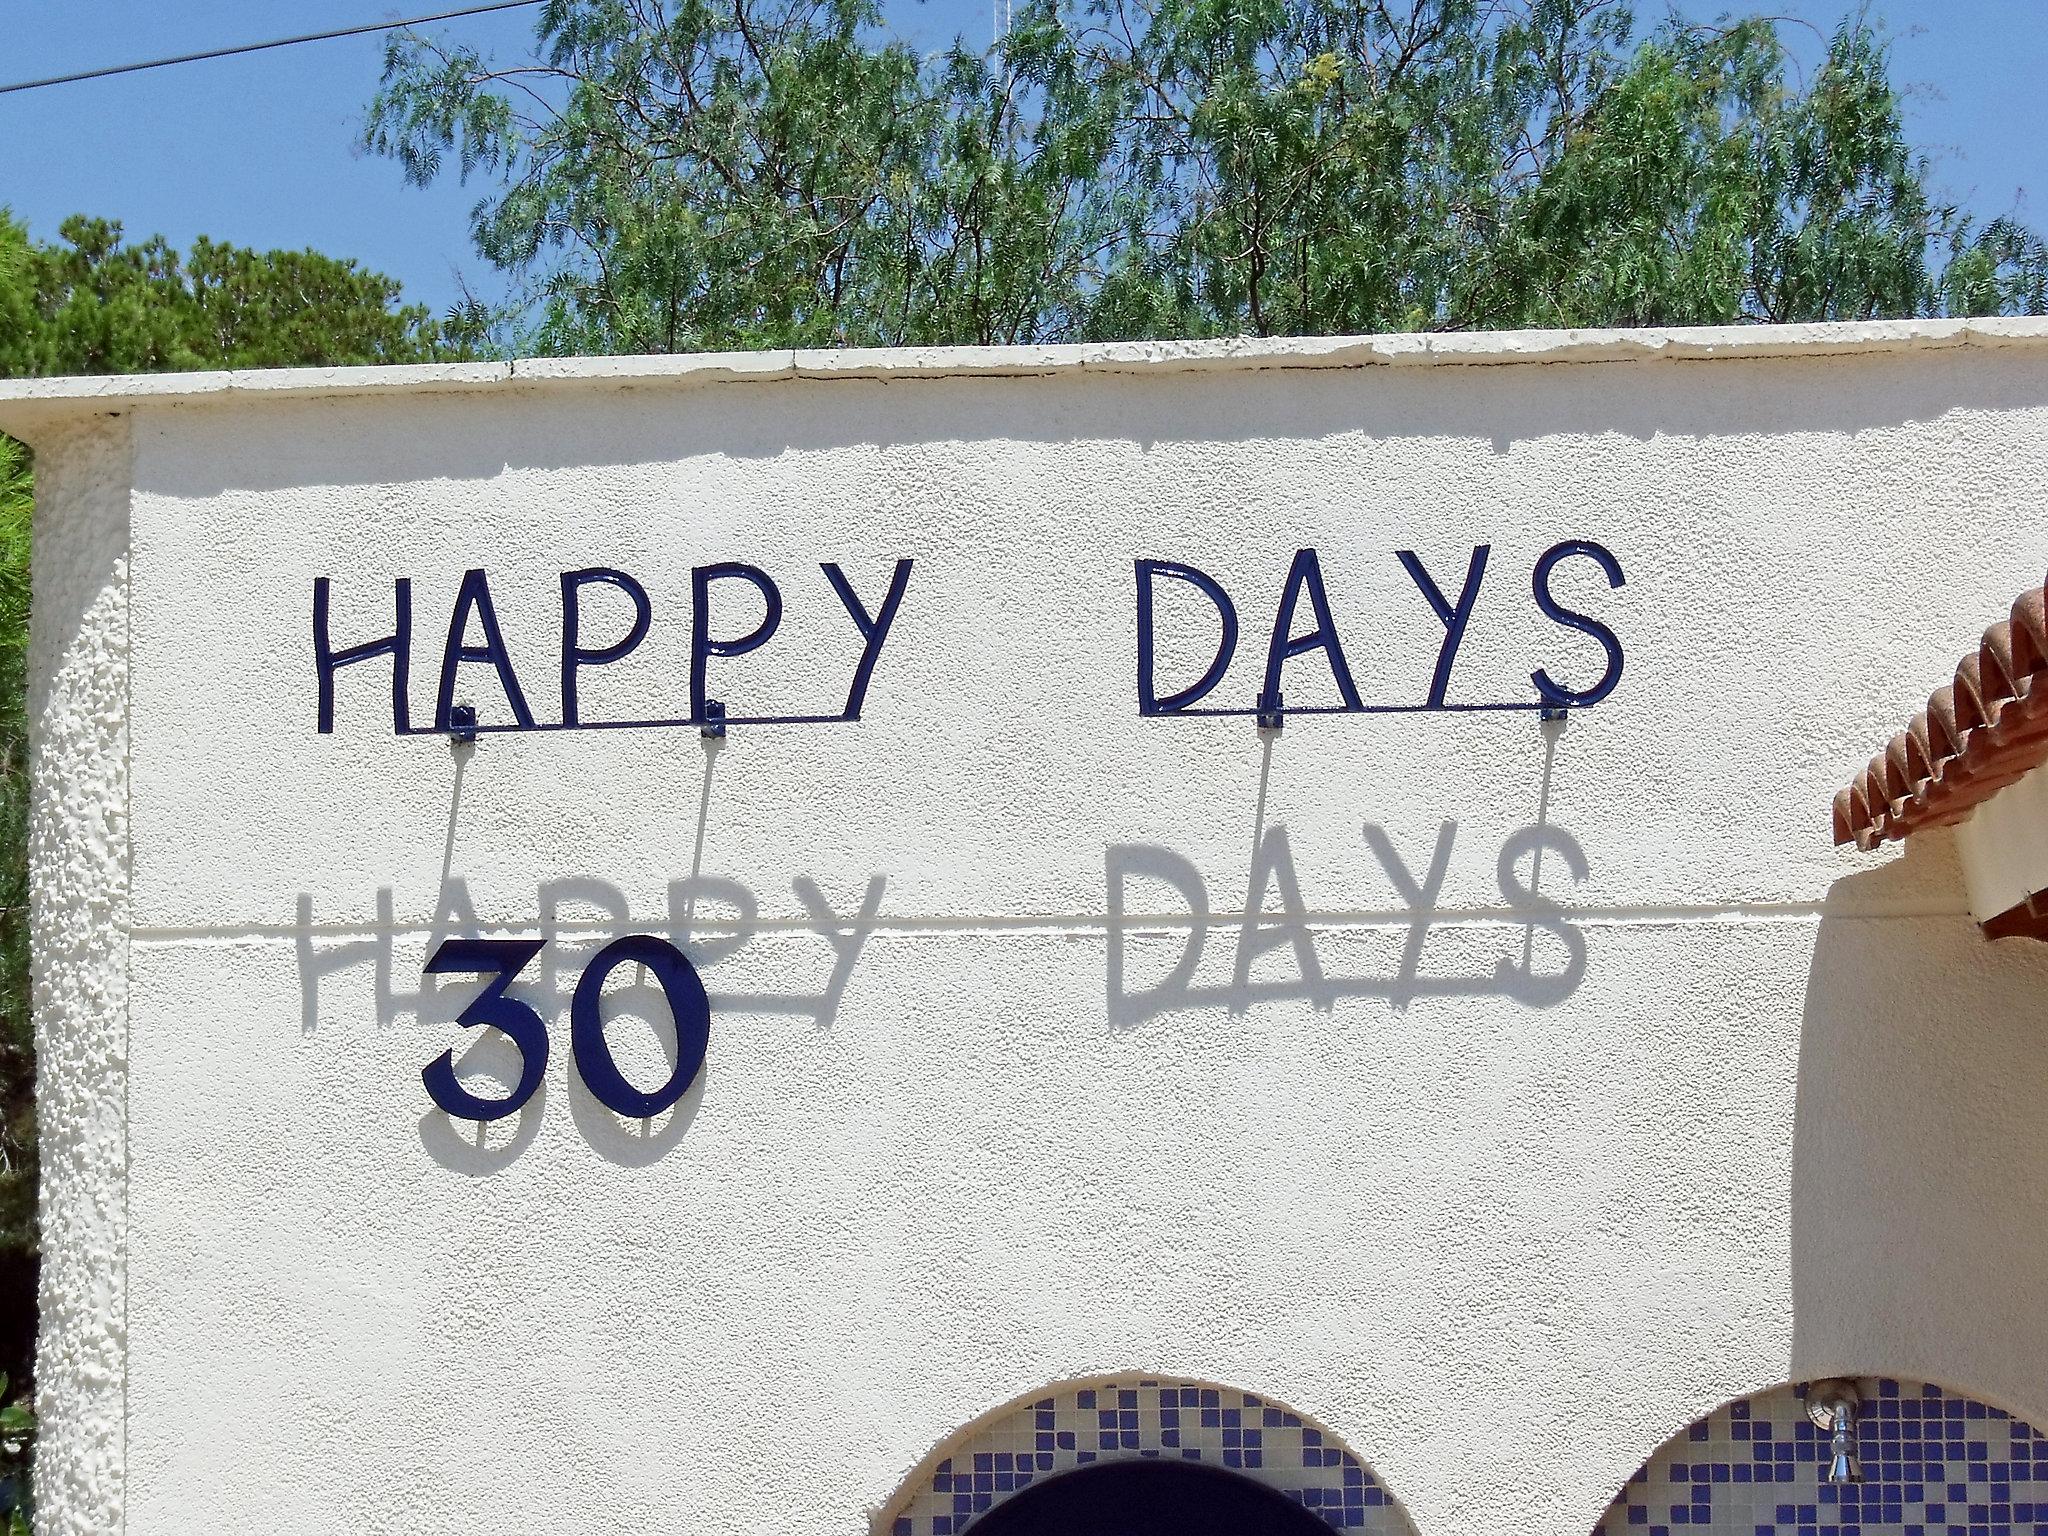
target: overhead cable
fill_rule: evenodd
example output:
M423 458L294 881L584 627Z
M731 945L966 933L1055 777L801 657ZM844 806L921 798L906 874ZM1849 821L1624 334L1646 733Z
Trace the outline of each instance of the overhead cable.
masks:
M362 25L156 59L1 85L0 95L138 72L167 66L230 57L301 44L394 30L410 26L487 13L541 5L544 0L496 0L492 2L405 19Z

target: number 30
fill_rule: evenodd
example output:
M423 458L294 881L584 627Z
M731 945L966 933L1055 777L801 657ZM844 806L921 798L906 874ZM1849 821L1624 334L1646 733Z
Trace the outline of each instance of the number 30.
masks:
M703 1067L709 1040L708 996L696 969L674 945L651 935L628 935L608 944L591 959L575 987L570 1012L571 1045L578 1073L598 1101L624 1117L645 1119L663 1113L684 1095ZM523 1058L520 1080L508 1095L493 1100L471 1093L457 1079L452 1048L423 1068L421 1078L433 1102L450 1116L488 1122L517 1113L541 1085L550 1055L548 1026L530 1006L504 994L543 946L543 940L454 939L445 941L426 962L426 974L481 974L492 979L458 1016L460 1025L495 1027L513 1043ZM676 1063L667 1081L650 1093L636 1089L620 1072L605 1039L598 1002L605 982L617 967L630 962L644 965L661 984L678 1036Z

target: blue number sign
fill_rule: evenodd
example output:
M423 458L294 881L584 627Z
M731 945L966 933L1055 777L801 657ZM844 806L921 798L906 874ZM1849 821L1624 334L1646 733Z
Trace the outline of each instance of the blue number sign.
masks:
M571 1044L577 1071L598 1102L624 1117L646 1119L662 1113L679 1101L696 1079L706 1060L710 1026L708 996L696 969L677 947L652 935L628 935L612 942L594 956L578 981L571 1004ZM454 1117L487 1122L517 1113L540 1087L550 1055L547 1025L529 1005L506 995L508 987L544 946L541 939L500 940L456 938L443 942L423 968L430 974L478 974L492 978L458 1016L460 1025L494 1027L510 1039L522 1056L521 1078L504 1098L486 1099L464 1088L456 1075L452 1048L423 1068L421 1078L434 1105ZM600 1004L604 983L618 966L629 963L644 965L659 983L671 1013L677 1040L676 1062L666 1082L649 1093L635 1088L619 1070L604 1035Z

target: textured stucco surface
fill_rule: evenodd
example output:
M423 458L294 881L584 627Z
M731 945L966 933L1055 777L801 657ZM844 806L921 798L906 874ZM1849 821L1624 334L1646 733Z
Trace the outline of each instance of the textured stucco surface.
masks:
M40 1320L37 1371L39 1530L47 1536L121 1529L125 1481L128 962L129 958L128 683L130 436L125 418L78 423L38 439L29 712L31 760L30 846L39 1127L42 1160Z
M134 827L132 881L105 835L37 844L44 890L77 881L71 907L38 906L45 995L71 996L64 922L97 968L46 1023L81 1136L51 1143L53 1203L89 1190L107 1214L52 1243L96 1281L49 1335L109 1376L52 1377L53 1530L116 1529L124 1465L127 1530L861 1531L933 1448L990 1409L1055 1380L1141 1370L1228 1383L1315 1416L1376 1471L1424 1534L1591 1529L1616 1488L1677 1425L1780 1380L1844 1372L1937 1380L2048 1422L2048 1127L2035 948L1977 938L1948 841L1865 860L1829 848L1830 794L2039 569L2038 490L2048 478L2048 344L2040 334L1919 331L1778 335L1766 356L1651 339L1470 344L1493 367L1378 367L1405 343L1328 343L1309 367L1212 348L1185 368L998 355L676 371L600 362L483 377L262 382L124 400L94 449L111 502L55 481L43 514L77 544L73 632L38 653L80 669L75 731L132 735L132 787L87 732L62 793ZM482 564L535 713L555 719L559 571L613 564L646 580L656 620L634 658L585 678L585 713L684 713L691 565L748 559L783 584L784 627L763 651L713 665L713 694L751 712L837 707L859 642L817 566L837 560L872 604L899 555L918 562L858 725L739 728L715 751L689 730L394 740L374 664L342 675L337 733L314 734L310 583L332 575L338 640L388 628L393 574L415 580L414 717L425 719L458 574ZM1563 538L1599 539L1628 572L1620 591L1567 567L1557 589L1613 625L1629 651L1621 688L1555 733L1523 714L1308 718L1265 740L1247 720L1137 720L1131 559L1190 560L1231 589L1245 635L1215 702L1247 706L1289 556L1317 546L1349 661L1367 698L1419 700L1442 632L1392 553L1410 547L1450 586L1479 541L1493 554L1451 697L1525 697L1533 665L1588 678L1599 651L1534 613L1530 564ZM705 1081L653 1127L618 1123L573 1078L562 1017L580 960L618 931L673 932L707 976L715 1013ZM519 988L558 1028L546 1089L517 1120L478 1136L430 1111L418 1079L473 984L422 989L424 956L451 931L548 935L547 970ZM102 618L118 601L132 430L133 679ZM0 407L30 427L108 406L84 386ZM658 1076L654 1033L620 1020L620 1052ZM1290 704L1327 692L1314 657L1288 664ZM467 668L462 693L503 718L487 669ZM109 1379L127 1390L126 1440L100 1408Z

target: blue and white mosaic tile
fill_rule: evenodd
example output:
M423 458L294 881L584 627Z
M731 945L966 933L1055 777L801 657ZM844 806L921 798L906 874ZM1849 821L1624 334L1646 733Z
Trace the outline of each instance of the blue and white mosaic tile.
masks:
M964 1536L979 1516L1035 1481L1096 1463L1125 1459L1181 1459L1236 1471L1281 1491L1338 1530L1378 1536L1413 1536L1407 1518L1366 1467L1328 1435L1286 1409L1249 1393L1179 1380L1130 1378L1067 1385L976 1428L954 1446L889 1525L890 1536Z
M1864 1482L1839 1488L1824 1483L1830 1437L1808 1421L1802 1389L1787 1388L1723 1407L1666 1445L1629 1481L1596 1528L1595 1536L1985 1536L2048 1536L2048 1439L1997 1409L1938 1388L1883 1380L1873 1396L1866 1385L1855 1438Z

